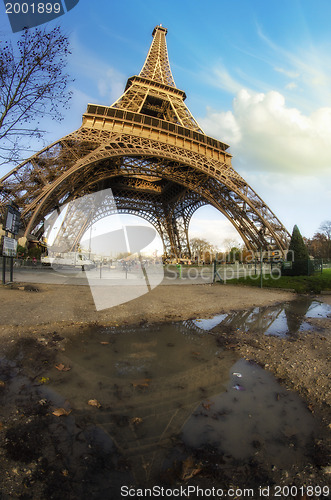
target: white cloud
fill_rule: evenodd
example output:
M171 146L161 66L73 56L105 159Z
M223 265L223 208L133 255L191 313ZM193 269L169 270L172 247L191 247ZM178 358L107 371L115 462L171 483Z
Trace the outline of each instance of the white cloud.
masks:
M224 90L234 93L238 91L242 88L242 84L235 80L226 69L226 68L222 66L218 66L218 67L214 69L214 77L216 77L216 80L214 80L217 86L218 86Z
M294 224L298 224L302 233L308 237L313 235L321 221L327 218L330 210L331 160L331 107L322 107L309 114L305 114L296 108L288 106L283 95L278 92L257 93L242 89L234 98L232 111L219 112L209 108L204 118L200 118L199 122L207 134L218 138L231 146L231 152L234 156L233 166L264 200L270 208L291 232ZM212 225L205 224L205 228L212 231Z
M72 46L73 56L70 65L73 73L79 80L83 79L85 87L89 86L89 93L93 93L97 94L93 100L106 105L111 105L114 101L118 99L123 92L126 82L126 78L121 72L117 70L88 50L74 37L72 39Z
M216 67L212 68L209 75L209 70L205 73L210 76L205 77L209 84L213 86L221 89L232 94L236 93L242 88L243 84L234 78L225 67L222 63L219 62Z
M288 50L280 46L275 43L263 33L262 29L258 25L257 32L261 39L270 50L270 55L269 59L273 61L272 65L275 71L282 73L292 80L297 78L300 88L304 89L306 97L302 99L296 96L298 101L308 109L317 104L323 103L331 101L331 63L329 42L322 44L304 44L299 47L294 47ZM278 60L281 66L274 62ZM291 69L284 69L285 66Z
M306 176L296 175L292 175L287 172L253 172L248 169L240 172L248 183L253 187L264 200L270 208L285 225L291 233L294 225L297 224L302 234L307 237L312 237L317 230L320 223L325 219L330 218L331 181L330 176L324 175L318 175L313 168L311 174Z
M204 215L208 217L210 214L210 218L200 218L198 213L193 215L189 227L189 238L203 238L215 246L220 250L224 250L227 249L227 242L232 240L234 246L242 244L243 242L237 231L234 227L221 213L217 211L217 218L215 215L216 209L209 206L208 207L204 207L198 211L203 210Z
M241 141L242 137L240 126L237 122L235 116L231 111L223 112L218 112L211 109L213 108L207 108L207 114L205 118L199 119L199 123L206 132L211 131L210 135L221 138L222 141L228 144L235 145Z
M288 70L278 67L273 68L278 72L284 74L290 78L293 79L298 78L300 75L300 73L295 71Z
M331 168L331 143L329 139L331 135L331 107L321 108L307 116L295 108L287 107L284 96L278 92L258 93L242 89L237 94L233 102L233 111L219 112L208 109L205 117L198 120L206 133L232 145L236 155L245 158L245 163L254 170L281 171L291 173L310 174L312 170L321 172Z
M295 82L291 82L289 83L284 87L289 90L293 90L299 87L298 86Z
M101 97L105 97L110 102L106 103L110 105L114 102L120 97L124 90L125 84L125 79L123 75L119 72L113 68L108 67L102 75L98 78L97 82L99 93Z

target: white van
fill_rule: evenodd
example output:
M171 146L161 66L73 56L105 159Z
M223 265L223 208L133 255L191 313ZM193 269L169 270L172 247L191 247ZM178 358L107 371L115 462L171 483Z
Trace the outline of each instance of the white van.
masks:
M51 266L55 269L68 267L81 268L82 271L86 271L95 267L95 263L89 259L86 255L76 252L70 252L66 253L59 253L49 256L41 257L41 261L43 265L47 266Z

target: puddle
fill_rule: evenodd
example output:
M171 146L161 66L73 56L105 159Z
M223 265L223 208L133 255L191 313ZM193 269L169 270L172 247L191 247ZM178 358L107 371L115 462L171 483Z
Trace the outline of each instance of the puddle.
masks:
M221 323L228 318L228 314L220 314L208 319L200 319L192 320L192 324L196 326L198 328L207 331L212 330L213 328ZM186 322L184 322L188 325L190 323Z
M226 314L217 315L209 319L199 319L186 322L187 326L199 330L209 331L216 327L230 331L240 330L245 331L253 330L268 335L272 335L282 337L297 335L301 332L308 332L314 328L307 320L316 318L319 319L331 318L331 306L327 304L314 300L308 297L304 297L289 302L267 307L257 307L247 311L237 311Z
M235 481L240 485L272 483L273 471L304 465L316 460L315 439L322 432L319 421L308 411L298 396L282 388L271 374L256 365L238 358L237 352L220 348L214 336L204 332L218 325L234 328L244 323L246 328L264 327L266 331L284 313L288 323L288 303L270 309L266 320L259 307L250 311L216 316L213 321L205 320L130 328L96 328L84 329L65 342L56 332L38 340L21 339L15 342L1 360L0 378L3 382L0 391L3 415L0 420L6 428L2 453L24 477L22 494L32 492L34 498L120 498L119 492L122 485L186 484L187 479L207 486L210 481L223 486ZM314 302L307 303L300 313L300 318L330 313ZM65 410L59 418L52 413L57 409ZM197 473L187 473L188 462Z
M263 456L263 461L271 466L286 468L294 463L302 465L307 461L306 455L307 447L311 442L312 433L314 428L314 418L297 395L281 387L272 375L256 365L241 359L231 367L232 373L226 391L215 395L199 405L184 426L182 432L184 443L193 448L198 448L210 446L217 450L220 454L230 456L237 460L245 461L258 454Z
M86 408L88 399L97 399L104 408L111 407L113 413L125 413L128 419L136 417L155 418L158 405L161 409L167 404L175 408L191 402L195 403L201 396L202 391L210 393L218 389L224 389L227 383L229 368L237 358L236 354L215 349L215 340L210 336L202 336L190 331L181 324L171 324L136 328L116 329L96 329L79 335L66 343L65 351L61 356L62 363L71 367L70 376L65 373L58 376L57 370L52 368L47 375L53 381L51 387L68 399L76 409Z
M331 306L325 303L317 301L312 301L305 316L307 318L331 318Z

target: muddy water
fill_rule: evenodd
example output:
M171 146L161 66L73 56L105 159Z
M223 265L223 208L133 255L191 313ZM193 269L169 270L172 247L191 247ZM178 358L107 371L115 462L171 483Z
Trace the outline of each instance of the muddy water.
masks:
M259 454L263 456L263 460L271 467L275 466L284 468L289 467L294 463L304 465L306 461L306 448L314 428L314 419L298 396L280 387L274 377L258 366L241 359L231 367L232 372L226 391L213 396L198 406L184 426L182 430L184 442L195 448L208 445L213 447L223 454L244 461Z
M20 485L15 483L20 494L31 494L30 498L120 498L119 492L122 485L186 484L190 481L200 485L220 484L224 487L232 482L243 486L272 484L295 468L296 473L317 460L315 448L322 431L320 425L297 395L284 389L272 375L255 364L239 358L236 352L218 347L216 332L236 329L257 330L283 337L291 337L310 327L309 319L313 317L328 317L331 311L316 301L304 301L218 316L213 318L159 325L143 325L133 328L83 328L67 341L55 332L35 340L19 340L1 357L0 387L3 433L2 449L6 460L7 478L15 482L19 473L23 478Z
M129 460L136 480L148 480L158 475L173 438L180 434L182 426L202 400L216 393L225 391L228 384L231 368L237 359L237 355L229 351L222 351L217 348L213 337L192 332L181 324L172 324L126 329L96 329L77 336L66 343L65 350L60 357L62 363L70 368L70 372L59 373L54 366L46 375L51 381L47 386L46 397L54 397L49 391L62 396L63 405L67 399L70 403L70 408L82 418L87 418L109 436L116 446L122 456ZM96 400L96 408L87 403L91 400Z

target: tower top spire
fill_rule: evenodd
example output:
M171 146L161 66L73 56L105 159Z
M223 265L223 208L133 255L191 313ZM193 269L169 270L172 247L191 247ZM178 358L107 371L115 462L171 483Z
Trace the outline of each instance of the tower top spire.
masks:
M173 87L176 87L171 71L169 62L166 42L165 37L167 33L167 29L160 24L155 27L152 34L153 40L144 64L139 76L151 80Z
M132 112L154 117L198 132L203 133L201 128L192 115L184 103L186 96L185 92L176 87L170 68L165 37L167 33L167 29L161 25L157 25L152 32L153 40L148 53L144 64L139 76L135 75L128 79L124 93L111 107Z

